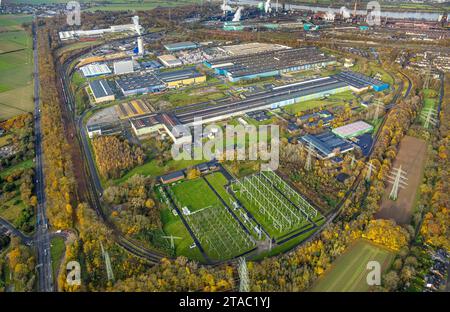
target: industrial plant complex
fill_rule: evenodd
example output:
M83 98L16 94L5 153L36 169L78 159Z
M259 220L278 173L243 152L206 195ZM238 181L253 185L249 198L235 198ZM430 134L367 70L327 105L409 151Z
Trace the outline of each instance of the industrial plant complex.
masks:
M0 247L0 291L106 291L185 292L183 299L163 302L164 308L203 310L226 304L219 297L201 298L201 292L237 292L241 295L228 296L231 310L244 307L269 309L281 303L273 291L312 292L437 292L449 290L450 252L448 203L450 52L449 4L444 1L337 1L263 0L93 1L44 3L14 0L0 6Z

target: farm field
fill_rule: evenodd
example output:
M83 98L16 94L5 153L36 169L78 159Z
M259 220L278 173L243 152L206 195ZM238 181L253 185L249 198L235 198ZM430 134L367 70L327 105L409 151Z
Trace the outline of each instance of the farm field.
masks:
M9 16L0 16L0 120L4 120L19 114L32 111L33 107L33 81L32 76L33 68L32 39L30 35L26 30L22 28L22 23L31 22L31 17L27 16L7 15Z
M383 248L372 244L364 240L359 240L353 245L342 255L336 260L331 268L325 272L323 276L318 279L312 289L313 292L361 292L368 291L370 287L366 281L368 271L366 268L368 261L379 261L382 271L388 268L394 257L393 253Z
M399 190L398 197L396 201L390 200L389 195L393 184L387 184L382 201L380 210L375 215L376 218L381 219L393 219L399 224L405 224L409 223L413 210L417 191L423 176L423 172L426 156L427 146L425 141L409 136L405 136L400 143L400 148L392 168L397 168L401 166L402 170L406 171L407 185Z

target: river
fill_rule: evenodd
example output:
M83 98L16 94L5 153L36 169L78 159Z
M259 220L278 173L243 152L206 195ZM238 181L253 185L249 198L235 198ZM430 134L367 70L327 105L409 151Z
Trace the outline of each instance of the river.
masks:
M409 19L431 21L438 21L441 14L440 13L426 12L422 12L406 11L398 12L381 10L380 15L382 18L386 17L396 19ZM286 7L293 9L302 10L307 10L315 12L319 12L330 11L334 13L339 13L341 9L337 8L332 8L322 7L310 5L306 5L290 4L286 3ZM231 2L243 5L252 5L256 6L261 1L253 0L236 0ZM365 10L357 10L357 15L365 15L367 11ZM272 10L274 10L276 6L276 1L274 0L272 4ZM350 12L353 12L352 8L348 8ZM281 10L281 3L280 8Z

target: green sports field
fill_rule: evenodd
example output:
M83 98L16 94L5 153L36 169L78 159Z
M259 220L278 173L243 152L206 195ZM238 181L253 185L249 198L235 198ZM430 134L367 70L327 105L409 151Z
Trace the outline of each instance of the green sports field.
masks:
M364 292L369 290L369 286L366 281L366 277L369 272L366 268L368 261L378 261L381 265L382 271L386 270L390 265L394 257L393 253L381 247L372 244L364 240L359 240L334 262L332 267L320 277L313 287L311 291L320 292Z
M33 78L32 74L33 70L32 39L30 35L22 26L22 24L31 21L31 16L5 15L0 17L0 120L4 120L19 114L32 111L33 107Z
M186 207L192 212L211 206L216 206L221 205L219 200L214 193L203 179L199 178L200 179L191 180L175 185L171 187L174 193L176 199L182 207Z

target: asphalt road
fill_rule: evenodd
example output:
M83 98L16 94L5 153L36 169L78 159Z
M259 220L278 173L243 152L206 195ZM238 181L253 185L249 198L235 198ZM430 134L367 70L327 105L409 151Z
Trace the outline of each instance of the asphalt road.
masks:
M38 262L36 268L38 275L38 290L42 292L50 292L54 291L53 284L53 276L50 252L50 239L48 229L48 221L46 217L43 166L43 157L42 144L41 123L39 89L39 79L38 60L37 39L36 24L33 22L33 39L34 71L34 101L35 107L34 111L35 121L35 144L36 152L35 161L36 167L35 169L36 173L35 180L36 193L38 201L37 210L37 223L35 239L35 244L37 251Z

